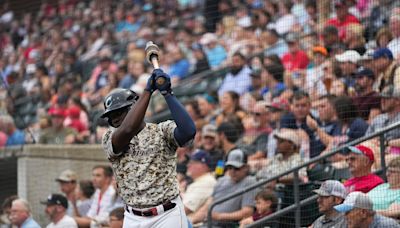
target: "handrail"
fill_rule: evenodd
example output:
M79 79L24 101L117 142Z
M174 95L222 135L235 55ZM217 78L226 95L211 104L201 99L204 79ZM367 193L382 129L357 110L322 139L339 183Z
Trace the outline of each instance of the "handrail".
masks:
M327 153L311 159L308 161L303 163L296 167L290 169L284 172L251 185L236 192L230 194L226 196L221 199L217 200L211 204L208 210L207 217L207 224L209 228L212 228L212 220L211 216L212 210L215 206L233 198L240 195L257 188L265 184L281 177L289 174L295 172L314 163L318 162L334 155L344 150L348 146L352 146L376 137L382 135L380 141L383 142L383 134L396 128L400 127L400 121L390 125L376 132L362 137L354 140L334 149ZM385 171L385 159L382 159L381 162L383 171ZM385 147L384 143L381 143L381 155ZM299 209L300 202L295 202L295 207ZM298 227L298 224L295 226Z

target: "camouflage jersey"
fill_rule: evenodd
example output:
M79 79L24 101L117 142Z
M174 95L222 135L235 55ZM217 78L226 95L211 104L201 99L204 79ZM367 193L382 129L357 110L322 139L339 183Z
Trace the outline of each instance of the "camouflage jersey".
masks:
M135 136L132 139L127 150L120 153L113 152L111 137L116 128L111 128L104 134L102 142L105 151L114 171L117 182L119 194L125 202L127 204L133 207L140 208L147 208L159 205L169 200L176 198L179 194L176 169L177 158L176 151L178 144L174 137L174 131L176 124L172 121L166 121L158 124L146 123L146 126Z

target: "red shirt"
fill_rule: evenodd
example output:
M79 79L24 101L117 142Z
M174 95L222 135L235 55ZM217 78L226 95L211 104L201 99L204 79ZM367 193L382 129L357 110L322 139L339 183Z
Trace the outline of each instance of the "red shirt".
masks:
M346 32L345 30L347 25L354 23L359 24L360 24L360 22L354 15L350 14L348 14L343 21L339 21L337 17L330 19L326 22L326 25L332 25L336 27L339 31L339 36L342 41L346 36Z
M384 182L380 177L374 174L368 174L370 175L359 177L355 177L351 178L344 183L344 187L345 186L348 193L356 191L360 191L364 193L368 193L371 190Z
M282 60L283 66L284 64L285 69L291 71L299 69L306 69L307 66L309 62L309 60L306 53L304 51L300 50L294 54L290 52L287 53L283 55Z

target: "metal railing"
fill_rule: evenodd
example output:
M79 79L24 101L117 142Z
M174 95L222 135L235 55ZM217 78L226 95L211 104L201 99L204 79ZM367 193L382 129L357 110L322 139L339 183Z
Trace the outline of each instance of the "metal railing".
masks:
M211 218L212 211L215 206L247 192L257 188L270 182L292 173L294 174L294 178L293 182L294 188L294 199L295 203L291 206L287 207L276 212L253 223L246 227L259 227L266 222L295 210L295 227L300 227L300 207L308 204L315 200L317 196L313 196L306 199L300 201L299 192L299 170L310 165L314 163L319 162L340 152L344 150L348 146L353 146L368 140L379 136L380 142L380 147L381 169L385 182L386 180L386 173L385 150L385 138L384 134L393 129L400 127L400 122L397 122L382 129L372 134L368 135L362 137L345 144L333 150L326 154L313 158L306 162L298 166L288 170L280 174L274 176L270 178L260 181L248 187L228 195L216 201L211 204L208 210L207 217L207 227L212 228L212 216Z

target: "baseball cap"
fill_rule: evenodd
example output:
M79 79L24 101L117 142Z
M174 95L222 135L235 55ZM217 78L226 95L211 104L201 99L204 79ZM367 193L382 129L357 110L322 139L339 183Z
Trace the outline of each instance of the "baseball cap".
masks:
M355 208L357 208L369 210L373 210L373 205L371 200L368 196L367 194L360 192L351 192L346 198L342 204L335 206L333 208L339 212L343 212L344 213L350 211Z
M300 40L300 36L299 34L295 32L290 32L292 33L288 33L285 38L286 42L291 43L298 42Z
M56 181L65 182L69 182L76 181L77 179L77 174L73 171L68 169L68 170L63 171L60 175L56 180Z
M370 78L372 79L376 78L374 77L374 73L370 68L360 67L359 67L356 72L355 75L356 78L363 77L365 76Z
M289 129L280 129L278 133L277 131L274 135L275 138L278 138L286 140L292 142L294 145L299 146L300 146L301 142L300 141L299 135L297 134L295 130Z
M317 53L321 54L325 56L328 56L328 52L326 48L322 46L316 46L312 48L313 53Z
M335 7L339 7L346 6L346 4L345 0L336 0L332 3L335 3L333 4Z
M345 199L347 194L346 190L343 184L340 182L336 180L328 180L324 182L323 182L319 189L312 191L314 192L321 196L334 196L339 197Z
M393 60L393 55L391 51L389 50L391 49L385 48L380 48L376 50L375 50L373 54L373 59L376 59L384 57L389 59L392 60Z
M217 135L217 130L216 126L211 124L206 124L208 125L203 126L202 131L202 136L205 137L205 136L214 137L214 139Z
M41 204L50 205L60 205L64 207L64 208L68 208L68 201L66 197L60 194L50 194L45 201L41 201Z
M206 45L212 42L216 42L217 40L217 36L215 34L211 33L208 33L204 34L200 40L200 44L205 45Z
M247 157L245 153L240 149L235 149L230 152L229 152L226 164L226 166L232 166L236 168L240 168L247 164Z
M210 155L206 152L202 150L197 150L197 151L193 153L190 159L190 160L195 161L201 162L201 163L205 164L210 167L211 165L211 159Z
M360 154L365 156L369 158L370 161L374 162L374 154L372 150L368 147L362 145L359 145L355 146L350 146L346 147L350 150L351 153Z
M336 60L339 62L348 62L357 63L360 59L361 61L361 56L357 51L351 50L347 50L341 54L335 55Z
M392 85L388 85L390 86L386 86L382 91L380 95L383 98L400 98L400 93L399 89L397 89Z
M56 116L65 117L66 115L66 113L64 109L58 108L50 108L48 112L49 115L52 116Z
M280 98L275 98L272 102L272 103L266 105L266 107L273 110L284 111L288 111L289 109L289 103L286 99Z

